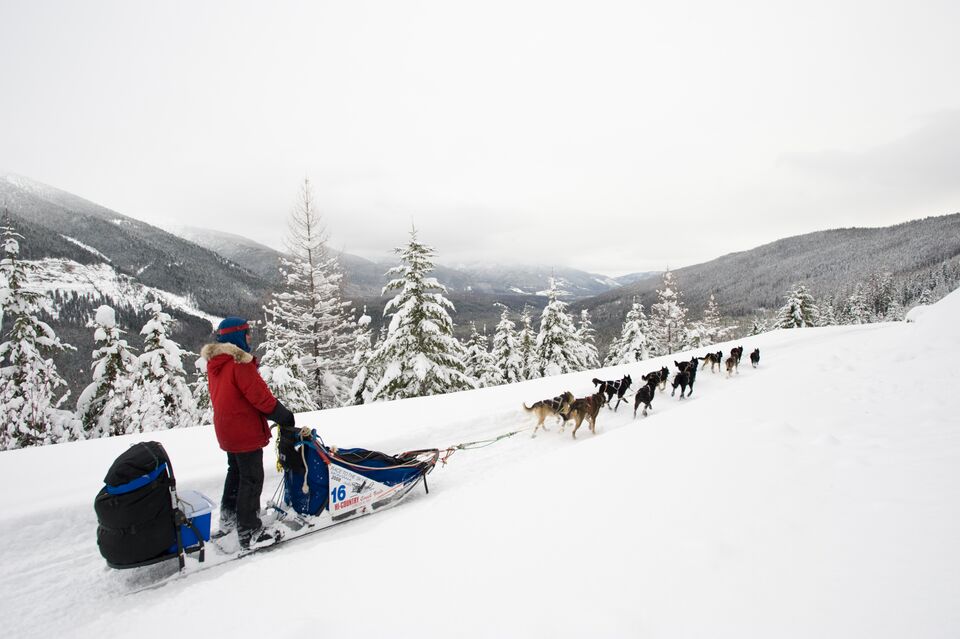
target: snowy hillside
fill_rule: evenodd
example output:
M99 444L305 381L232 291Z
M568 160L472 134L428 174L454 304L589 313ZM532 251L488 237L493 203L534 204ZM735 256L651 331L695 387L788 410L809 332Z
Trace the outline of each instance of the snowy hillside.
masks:
M33 261L37 268L30 283L34 290L51 296L56 291L62 296L90 296L116 307L142 308L144 304L154 299L160 299L166 307L180 310L190 315L210 321L212 327L217 325L222 318L211 315L196 308L196 304L187 298L156 288L143 285L132 278L118 273L108 264L83 265L70 260L51 258ZM72 238L65 238L75 242Z
M960 631L960 386L960 291L954 293L908 322L780 331L741 341L747 353L759 346L762 363L752 370L746 357L737 376L700 371L692 398L681 401L658 393L650 417L633 419L630 409L601 412L597 436L581 428L577 441L553 428L532 440L526 432L487 448L459 452L430 476L430 495L419 492L397 507L149 591L123 596L176 567L115 571L107 569L96 548L93 499L112 460L138 436L1 452L0 607L6 637L66 636L401 637L957 637ZM482 439L534 424L519 406L569 389L580 397L592 391L591 378L642 374L667 361L639 364L451 395L298 415L298 424L315 426L329 443L395 452ZM209 426L157 434L172 457L180 488L195 488L217 499L226 464ZM269 453L266 495L279 480Z

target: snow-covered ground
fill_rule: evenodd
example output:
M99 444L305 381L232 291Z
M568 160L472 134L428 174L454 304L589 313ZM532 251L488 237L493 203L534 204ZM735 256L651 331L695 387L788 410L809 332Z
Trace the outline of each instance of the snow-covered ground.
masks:
M174 570L176 565L118 572L108 569L96 550L93 499L112 460L139 436L0 453L0 481L4 507L0 513L0 610L4 637L143 637L198 636L262 637L506 637L960 637L960 291L905 323L780 331L741 341L747 353L759 346L762 362L755 371L747 359L733 378L700 370L693 398L681 401L659 393L650 417L633 419L629 409L600 413L598 435L546 432L532 439L525 433L480 450L459 452L429 477L431 493L417 492L397 507L140 594L123 594ZM665 360L452 395L300 415L297 423L315 426L329 443L395 452L476 440L533 424L519 406L569 389L580 397L592 391L591 378L644 374ZM172 458L180 486L218 497L226 462L208 426L150 435L163 442ZM280 481L270 458L266 494Z

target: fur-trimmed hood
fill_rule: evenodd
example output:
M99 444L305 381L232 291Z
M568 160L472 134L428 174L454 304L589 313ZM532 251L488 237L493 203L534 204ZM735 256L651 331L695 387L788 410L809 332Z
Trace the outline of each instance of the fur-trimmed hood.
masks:
M211 343L203 346L200 353L201 358L208 362L221 355L228 355L237 363L244 364L249 363L254 361L254 357L231 343Z

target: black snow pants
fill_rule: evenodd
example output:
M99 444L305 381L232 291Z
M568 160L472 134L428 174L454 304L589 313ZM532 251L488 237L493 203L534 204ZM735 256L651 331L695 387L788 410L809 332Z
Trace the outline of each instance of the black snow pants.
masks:
M259 518L260 500L264 480L263 457L262 449L243 453L227 453L228 467L221 504L221 526L230 525L234 519L241 538L260 528L262 522Z

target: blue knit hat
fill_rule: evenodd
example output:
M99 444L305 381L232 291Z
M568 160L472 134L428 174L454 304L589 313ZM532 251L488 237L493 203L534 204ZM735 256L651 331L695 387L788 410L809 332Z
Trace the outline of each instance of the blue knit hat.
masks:
M249 353L250 349L246 337L249 330L249 326L246 319L239 317L233 316L228 317L221 321L216 332L216 336L217 342L224 343L229 343L234 345Z

